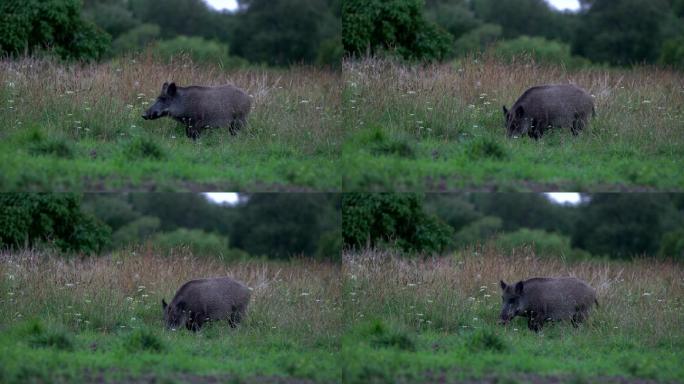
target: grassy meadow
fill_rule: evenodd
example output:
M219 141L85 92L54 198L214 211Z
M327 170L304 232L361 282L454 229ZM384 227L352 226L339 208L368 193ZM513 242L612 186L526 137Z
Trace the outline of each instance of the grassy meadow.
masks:
M403 259L392 253L376 251L348 252L344 255L344 310L350 330L342 338L342 381L348 383L434 382L541 383L584 383L603 382L624 383L681 382L684 378L684 368L681 363L684 346L684 267L667 261L639 260L619 262L595 261L572 263L538 257L528 247L504 255L489 246L444 257L419 260ZM535 276L569 276L582 278L597 289L599 307L592 312L587 322L577 329L564 322L549 324L538 335L528 330L525 319L517 318L507 327L498 325L501 302L499 278L509 283Z
M34 382L332 382L339 382L338 350L341 334L340 265L302 261L229 264L195 257L182 250L163 256L150 249L144 248L129 252L121 252L99 258L66 260L44 252L30 251L0 254L0 383ZM162 319L161 298L169 300L182 283L193 278L227 274L245 282L253 291L246 318L238 328L230 329L227 324L212 324L196 334L184 330L175 332L165 330Z
M487 56L477 60L465 59L454 63L415 66L379 59L347 61L343 64L344 89L342 95L345 136L341 159L343 169L342 186L345 191L421 190L426 191L462 190L579 191L622 191L683 190L684 180L681 165L684 161L684 73L650 67L637 67L630 69L593 69L571 70L558 66L543 66L525 61L504 63ZM568 129L553 130L537 142L530 138L508 139L505 131L502 104L510 107L528 87L548 83L574 83L588 90L595 98L597 116L579 137L573 137Z
M340 190L340 177L336 170L340 141L340 73L311 67L293 67L289 69L264 69L256 68L227 71L217 67L201 67L182 59L164 65L145 55L99 64L81 65L31 58L0 61L0 118L3 122L0 131L0 190L43 191L158 191L205 191L210 190L251 191L277 191ZM234 84L246 90L254 102L247 127L232 138L226 129L205 130L197 142L188 139L182 126L169 118L144 122L141 113L153 103L165 81L175 81L179 86Z

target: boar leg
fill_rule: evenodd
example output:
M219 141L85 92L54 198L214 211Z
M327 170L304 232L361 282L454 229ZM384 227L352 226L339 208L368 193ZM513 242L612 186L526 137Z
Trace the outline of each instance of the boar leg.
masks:
M528 318L528 329L529 329L535 332L539 332L542 329L543 325L544 318L538 313L530 313L529 317Z
M236 135L238 131L242 129L245 125L245 120L243 116L239 115L233 115L233 119L232 119L229 127L229 131L232 136Z
M232 310L228 321L231 328L234 328L240 323L242 315L241 316L241 311L239 310L234 306L233 305Z
M197 123L193 124L187 124L186 127L186 136L194 141L198 139L200 134Z

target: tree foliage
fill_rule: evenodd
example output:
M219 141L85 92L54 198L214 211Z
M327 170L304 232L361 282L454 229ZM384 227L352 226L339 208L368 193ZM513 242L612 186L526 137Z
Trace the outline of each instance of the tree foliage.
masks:
M69 194L47 194L9 193L0 195L0 248L18 248L45 244L53 246L66 253L91 253L100 251L109 241L110 229L93 216L82 212L79 197Z
M662 21L666 17L669 7L666 0L594 0L583 2L588 8L583 12L573 43L573 51L595 62L622 65L645 62L652 63L658 59L663 36Z
M436 216L428 214L423 210L422 199L416 194L401 194L381 193L375 194L351 193L343 196L343 213L342 228L344 243L346 247L370 247L388 245L396 246L408 252L438 252L444 250L450 243L453 230Z
M4 0L0 5L0 52L11 55L20 55L26 53L34 53L40 51L49 51L64 59L91 60L101 58L109 47L111 37L89 21L85 21L81 16L81 5L79 0Z
M381 52L393 52L406 59L415 60L439 60L445 58L452 48L452 36L442 28L426 19L423 13L423 4L421 0L348 0L343 3L343 25L342 40L346 53L354 55L374 54Z

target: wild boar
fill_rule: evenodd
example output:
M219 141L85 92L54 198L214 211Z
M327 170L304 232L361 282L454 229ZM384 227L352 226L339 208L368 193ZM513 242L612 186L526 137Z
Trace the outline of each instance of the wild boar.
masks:
M187 137L196 140L204 129L210 127L228 127L230 134L235 135L240 129L246 125L246 120L251 108L251 102L249 96L242 90L232 85L209 87L198 86L180 87L173 83L163 83L161 93L151 107L143 113L142 118L152 120L165 116L169 116L185 125Z
M502 292L502 308L500 316L502 324L506 324L516 316L528 317L528 328L536 332L542 328L545 321L570 320L575 328L586 319L593 304L599 305L596 298L596 291L586 283L576 278L568 277L561 278L534 278L508 285L504 281L500 281Z
M589 115L595 115L594 102L592 96L582 89L574 85L544 85L530 88L524 93L509 110L503 106L506 127L509 138L526 135L537 140L542 137L545 131L552 127L563 127L570 128L573 135L578 135L588 124Z
M162 298L162 305L165 324L168 329L176 329L183 325L189 330L198 331L206 321L227 320L232 329L239 324L245 313L251 296L249 288L240 282L227 277L190 280L179 288L169 305Z

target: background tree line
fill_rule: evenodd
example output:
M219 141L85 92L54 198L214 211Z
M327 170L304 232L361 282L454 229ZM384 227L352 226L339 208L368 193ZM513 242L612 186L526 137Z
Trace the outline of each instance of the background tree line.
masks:
M242 195L236 205L216 204L200 194L175 193L89 194L82 196L71 194L11 194L0 194L0 248L51 247L65 253L96 254L146 243L165 251L181 247L189 248L197 256L218 257L229 261L254 257L264 257L274 259L287 259L291 257L304 257L331 260L339 259L342 244L340 226L340 199L337 195L317 194L290 194L286 193Z
M165 58L181 52L191 56L195 61L217 63L225 67L236 67L250 63L282 66L300 63L330 65L338 65L342 55L340 36L340 0L238 0L239 8L236 12L216 11L201 0L35 0L7 0L0 3L0 53L15 55L51 52L62 58L83 60L102 59L142 50L150 46L154 54Z
M684 197L679 194L584 194L579 205L561 205L553 202L544 194L522 193L474 193L470 194L429 194L425 196L414 194L348 194L343 197L343 237L346 248L381 247L399 248L408 254L445 252L486 243L492 244L507 252L520 247L533 247L539 256L560 256L577 259L592 257L628 258L636 256L672 257L684 261Z
M344 0L343 5L343 26L342 39L345 50L349 55L388 54L412 60L444 60L487 50L507 61L519 55L531 55L537 62L579 67L591 64L628 65L638 63L655 63L684 67L684 0L581 0L580 12L558 11L543 0Z

